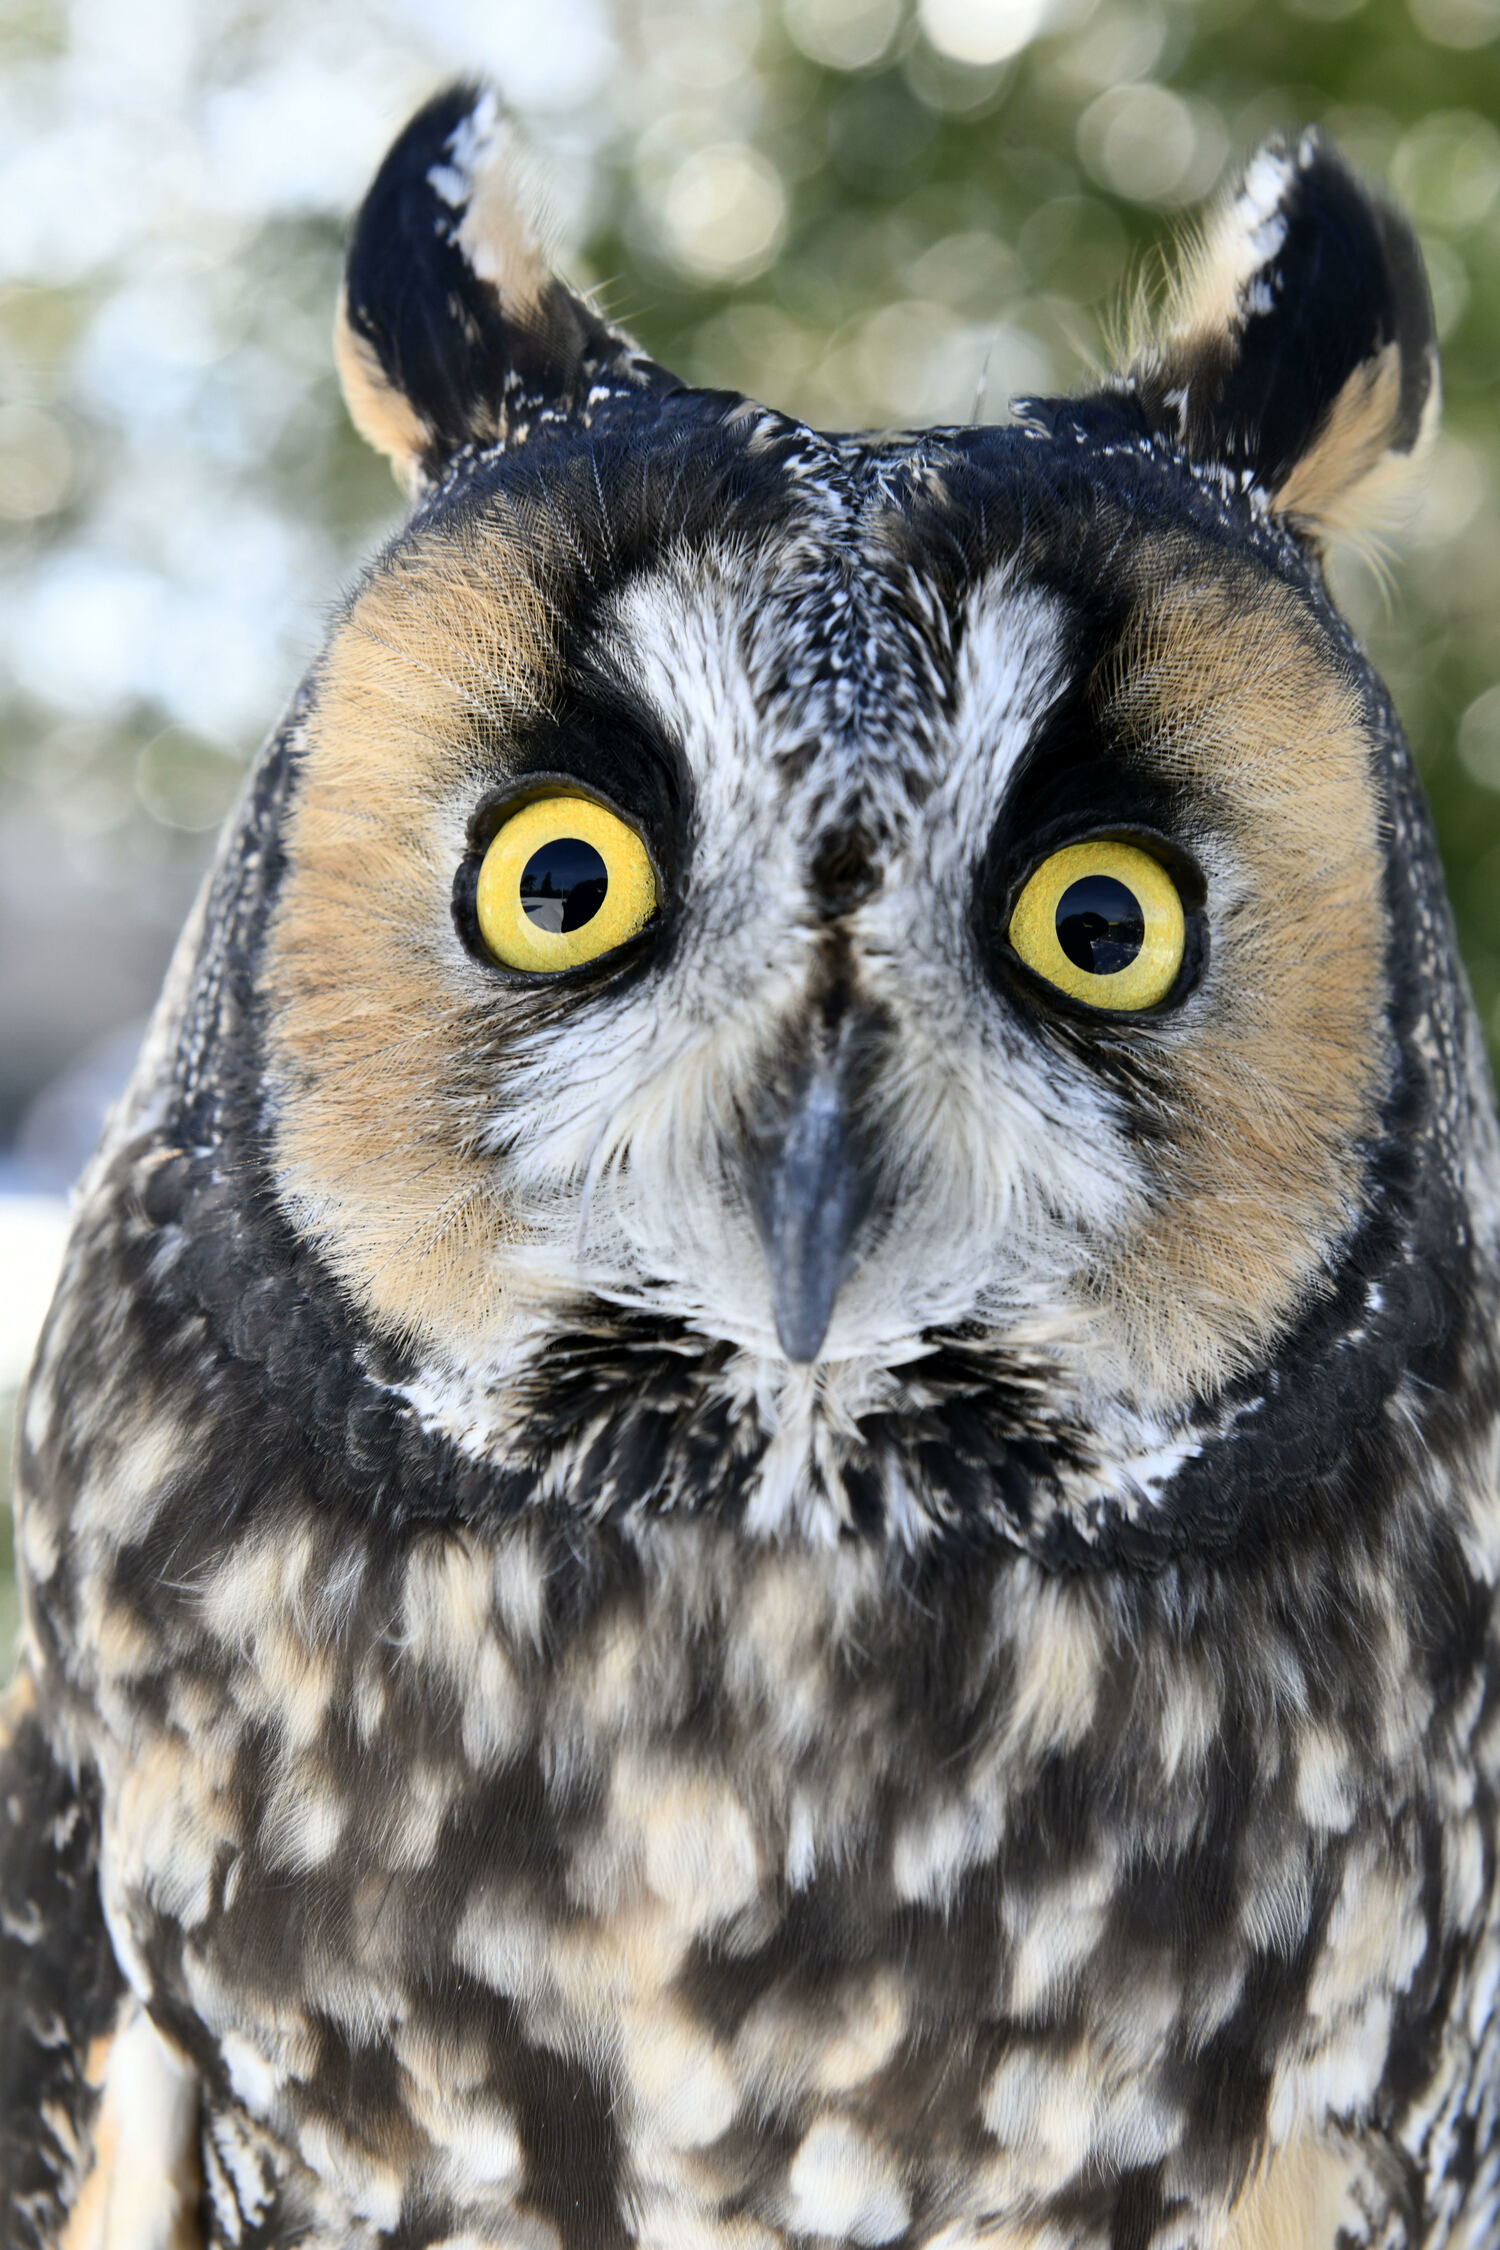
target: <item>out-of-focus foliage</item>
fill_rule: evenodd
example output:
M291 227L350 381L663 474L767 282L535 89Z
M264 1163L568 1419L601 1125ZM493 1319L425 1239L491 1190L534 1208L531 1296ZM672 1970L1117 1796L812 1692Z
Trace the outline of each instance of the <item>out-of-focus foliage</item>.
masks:
M1494 493L1500 470L1500 0L781 0L561 0L544 12L507 0L153 0L7 5L0 12L0 885L119 898L121 917L175 921L247 754L290 685L354 556L393 519L391 488L345 427L325 344L344 218L391 128L441 75L463 66L492 70L531 125L568 260L659 355L686 373L836 425L1002 416L1012 392L1077 382L1104 353L1110 313L1171 226L1266 132L1318 120L1417 216L1429 257L1446 355L1447 426L1391 602L1368 566L1343 569L1340 587L1388 673L1430 778L1480 1001L1491 1019L1500 996L1500 543Z
M1500 1038L1500 129L1500 0L550 0L73 0L0 0L0 1143L64 1053L140 1007L251 749L291 687L357 557L396 517L392 485L345 425L326 344L344 223L390 133L433 84L462 68L491 72L529 125L567 266L679 372L836 426L1003 417L1011 393L1078 384L1106 355L1111 316L1171 228L1267 132L1319 122L1416 216L1429 260L1445 357L1446 427L1387 589L1370 560L1337 559L1338 591L1388 677L1428 777L1480 1008Z

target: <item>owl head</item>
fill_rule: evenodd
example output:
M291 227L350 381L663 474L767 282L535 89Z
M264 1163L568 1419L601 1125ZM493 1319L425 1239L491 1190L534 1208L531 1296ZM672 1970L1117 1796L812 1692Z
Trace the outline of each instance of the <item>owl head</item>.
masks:
M1270 1456L1314 1464L1348 1421L1348 1365L1388 1394L1457 1348L1432 1258L1476 1255L1464 1180L1484 1096L1427 827L1384 691L1324 592L1322 542L1381 509L1418 454L1438 402L1429 301L1414 237L1314 136L1263 150L1187 256L1153 336L1089 395L1018 402L1011 425L827 436L747 398L678 381L563 283L538 249L495 102L466 86L430 102L383 163L353 233L336 346L350 412L410 493L411 516L358 584L252 790L207 926L242 980L247 1060L237 1097L266 1201L388 1404L484 1489L560 1495L594 1515L714 1508L759 1535L868 1533L915 1545L955 1525L1069 1557L1196 1539L1255 1506Z

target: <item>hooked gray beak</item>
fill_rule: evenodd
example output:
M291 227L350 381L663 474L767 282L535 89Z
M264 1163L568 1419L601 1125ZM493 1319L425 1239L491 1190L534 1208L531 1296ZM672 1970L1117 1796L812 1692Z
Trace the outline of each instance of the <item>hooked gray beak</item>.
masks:
M749 1178L750 1199L767 1264L778 1337L789 1361L809 1364L820 1354L838 1292L854 1267L853 1240L874 1199L868 1166L862 1161L849 1126L847 1041L831 1056L818 1058L787 1100L780 1102L757 1141Z

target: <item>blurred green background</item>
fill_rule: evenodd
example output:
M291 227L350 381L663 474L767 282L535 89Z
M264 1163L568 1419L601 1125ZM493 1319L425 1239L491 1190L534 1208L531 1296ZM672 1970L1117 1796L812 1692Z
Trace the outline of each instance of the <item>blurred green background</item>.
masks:
M315 646L329 604L398 511L390 478L347 428L332 377L327 337L345 223L391 132L446 74L488 71L526 122L565 266L679 372L835 426L1003 418L1012 393L1078 384L1106 357L1112 314L1187 212L1267 133L1318 121L1416 217L1429 261L1445 358L1446 422L1427 485L1388 568L1348 554L1334 559L1338 593L1389 680L1428 778L1473 981L1492 1040L1500 1040L1500 140L1500 0L611 0L276 0L78 0L70 7L0 1L0 1439L61 1244L64 1194L123 1070L239 773Z

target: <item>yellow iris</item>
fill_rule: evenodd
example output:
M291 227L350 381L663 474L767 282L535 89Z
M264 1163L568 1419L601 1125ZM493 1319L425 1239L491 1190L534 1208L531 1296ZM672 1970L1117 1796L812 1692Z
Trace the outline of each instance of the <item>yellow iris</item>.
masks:
M1034 972L1071 997L1103 1010L1140 1010L1164 999L1178 977L1185 950L1185 917L1180 895L1165 868L1146 851L1122 841L1100 839L1068 846L1045 859L1029 877L1013 910L1008 935L1015 952Z
M621 945L648 923L658 904L654 872L642 838L618 816L592 799L570 793L552 793L523 803L497 830L484 856L479 873L475 906L480 933L495 959L512 968L535 972L559 972L591 961Z

